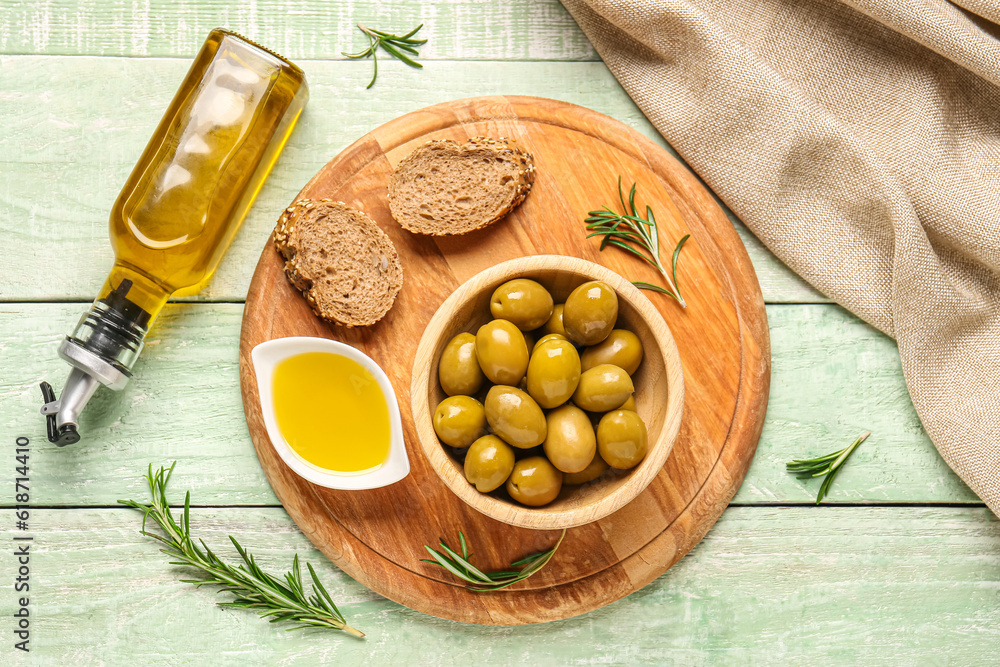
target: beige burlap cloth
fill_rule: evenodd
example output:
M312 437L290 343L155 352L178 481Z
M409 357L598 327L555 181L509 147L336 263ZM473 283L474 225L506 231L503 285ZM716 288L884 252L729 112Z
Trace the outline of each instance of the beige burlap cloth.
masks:
M1000 0L846 0L562 0L620 82L671 145L777 256L822 292L897 340L908 390L924 427L946 461L995 513L1000 514L1000 40Z

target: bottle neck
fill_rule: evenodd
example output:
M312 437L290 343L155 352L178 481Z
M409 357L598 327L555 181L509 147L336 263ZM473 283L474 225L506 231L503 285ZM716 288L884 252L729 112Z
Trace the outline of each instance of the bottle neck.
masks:
M117 389L124 386L131 374L131 370L143 346L143 340L153 321L169 297L168 290L141 273L121 264L116 264L90 310L84 314L73 333L68 336L59 353L72 364L99 378L102 383Z
M47 419L48 439L62 447L77 442L79 415L100 384L115 390L123 389L132 375L131 370L142 349L144 338L153 320L170 296L167 290L143 274L123 265L115 264L98 298L73 331L59 346L59 355L73 367L58 402L49 384L42 382L42 389L46 402L42 409Z

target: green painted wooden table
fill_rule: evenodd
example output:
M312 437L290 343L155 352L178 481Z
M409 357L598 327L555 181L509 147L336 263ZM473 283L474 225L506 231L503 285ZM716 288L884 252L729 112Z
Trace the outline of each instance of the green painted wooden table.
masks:
M605 112L665 145L600 61L590 44L556 0L365 3L349 1L258 0L247 3L96 0L1 1L0 6L0 342L0 470L0 530L0 664L456 664L783 663L996 664L1000 637L1000 523L945 465L926 436L909 401L894 343L811 289L774 258L734 219L759 275L770 322L773 368L768 416L755 460L734 502L701 544L666 574L635 595L578 618L532 627L478 627L443 621L399 606L358 585L313 550L272 494L253 453L240 405L237 350L241 310L252 269L277 214L314 172L356 137L401 114L448 99L498 93L554 97ZM55 348L93 298L111 264L106 220L113 201L204 37L217 24L242 32L294 59L306 70L313 95L301 123L213 282L198 298L171 303L151 334L133 382L122 393L100 392L85 414L83 443L59 450L44 443L38 382L64 380ZM145 498L144 469L178 459L174 489L191 489L197 532L229 556L225 535L236 535L270 569L284 571L296 551L312 561L352 624L369 634L363 642L331 632L288 633L245 612L217 608L214 593L184 585L150 540L140 537L138 514L116 506L116 498ZM395 29L426 23L422 72L384 60L376 87L365 91L371 64L345 60L339 53L363 44L354 22ZM813 506L817 483L802 483L783 472L786 459L838 449L866 429L874 433L843 471L824 506ZM16 650L12 616L18 605L13 537L31 534L29 654ZM14 439L31 437L29 531L14 529Z

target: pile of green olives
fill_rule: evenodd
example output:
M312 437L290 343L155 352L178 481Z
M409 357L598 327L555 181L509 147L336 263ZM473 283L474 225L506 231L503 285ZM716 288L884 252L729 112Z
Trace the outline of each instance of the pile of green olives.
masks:
M639 464L647 450L647 428L636 411L633 379L644 355L641 340L631 331L615 328L618 317L618 296L607 283L591 280L575 288L562 304L556 304L548 290L533 279L517 278L497 287L490 300L491 319L474 333L460 333L448 342L439 359L438 379L447 397L436 408L432 422L440 441L464 458L465 477L479 491L486 494L504 487L511 498L527 506L541 506L554 501L564 486L585 484L601 477L610 469L627 470Z

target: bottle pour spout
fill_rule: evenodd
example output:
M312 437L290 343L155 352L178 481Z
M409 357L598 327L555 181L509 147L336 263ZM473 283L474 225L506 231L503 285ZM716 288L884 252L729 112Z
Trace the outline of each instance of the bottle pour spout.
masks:
M131 376L131 368L143 346L143 339L150 319L148 313L135 305L127 296L133 285L130 280L123 280L107 297L98 300L82 318L75 331L60 343L59 354L72 368L58 401L52 387L46 382L40 383L44 402L40 412L46 416L48 440L60 447L79 442L79 417L84 407L101 384L113 390L122 390Z
M40 412L46 416L48 440L61 447L79 442L80 438L78 427L79 415L100 384L99 380L75 367L70 374L60 399L56 400L54 391L49 383L41 382L41 390L45 403Z

